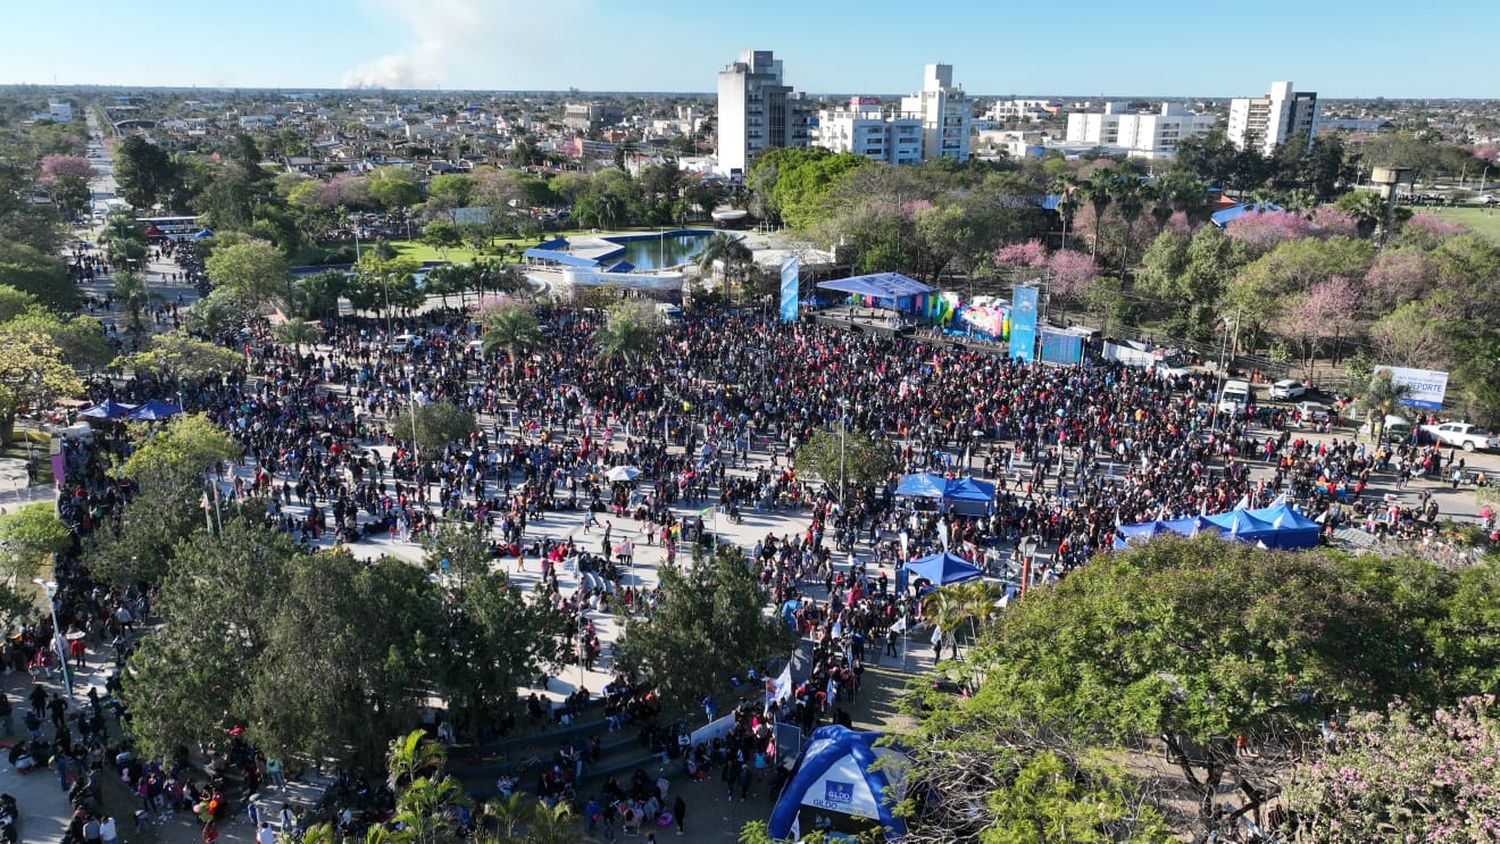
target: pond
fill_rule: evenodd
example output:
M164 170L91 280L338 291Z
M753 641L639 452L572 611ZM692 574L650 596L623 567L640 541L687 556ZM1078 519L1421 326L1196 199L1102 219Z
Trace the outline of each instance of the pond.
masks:
M612 242L619 243L625 250L623 254L605 260L602 264L609 265L622 260L628 262L639 270L671 268L692 262L703 249L711 233L703 232L687 233L667 233L660 236L649 235L626 238L611 238Z

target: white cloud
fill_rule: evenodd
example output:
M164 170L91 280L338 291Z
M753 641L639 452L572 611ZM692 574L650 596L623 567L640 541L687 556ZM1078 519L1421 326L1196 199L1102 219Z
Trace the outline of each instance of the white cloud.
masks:
M577 24L580 11L587 0L377 0L366 0L366 6L392 17L410 33L410 43L398 51L361 64L344 74L345 87L430 88L452 85L453 71L461 72L463 87L507 87L507 76L559 47L565 30Z

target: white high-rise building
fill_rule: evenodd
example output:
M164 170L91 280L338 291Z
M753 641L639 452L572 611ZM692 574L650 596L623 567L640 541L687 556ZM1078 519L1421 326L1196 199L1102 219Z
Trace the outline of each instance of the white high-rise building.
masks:
M846 109L825 110L819 113L817 124L812 133L812 144L840 153L853 153L895 165L920 163L922 159L923 125L921 119L911 116L883 114L881 99L874 97L852 97Z
M717 154L719 171L732 178L742 178L757 155L770 148L808 146L807 110L804 102L783 79L782 62L774 58L773 51L745 51L737 62L732 63L718 73Z
M1069 114L1066 135L1066 143L1101 147L1110 152L1148 159L1173 158L1178 143L1184 139L1208 133L1216 121L1213 115L1193 114L1177 104L1163 102L1158 111L1149 113L1130 113L1122 103L1106 103L1102 112L1080 112Z
M970 153L970 137L973 121L972 104L961 87L954 86L952 80L952 66L945 64L930 64L925 66L923 90L902 99L901 112L904 116L918 117L922 122L923 134L922 160L944 157L966 162Z
M1291 81L1273 81L1269 94L1258 98L1236 98L1231 100L1226 138L1238 149L1254 149L1267 156L1274 154L1277 148L1294 137L1299 138L1297 142L1311 148L1316 133L1319 110L1316 92L1295 92Z

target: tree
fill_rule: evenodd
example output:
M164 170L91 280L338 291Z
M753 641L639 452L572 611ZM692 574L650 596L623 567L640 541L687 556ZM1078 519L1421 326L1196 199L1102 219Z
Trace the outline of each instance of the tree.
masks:
M1451 575L1419 561L1318 552L1279 553L1204 537L1193 540L1159 540L1098 557L1063 581L1010 606L958 671L978 688L956 711L975 717L1027 720L1089 742L1129 743L1162 738L1171 759L1207 805L1221 774L1230 773L1246 799L1234 817L1257 810L1325 714L1350 707L1374 708L1396 698L1430 704L1454 664L1432 656L1430 632L1447 615L1442 596L1452 588ZM1214 749L1215 743L1243 733L1258 750L1253 761Z
M816 432L804 443L798 445L794 463L799 474L817 476L830 486L837 484L841 497L846 486L857 490L884 482L892 466L889 445L877 442L861 431L824 429Z
M31 294L6 285L0 285L0 324L6 323L25 312L36 303L36 297Z
M794 229L803 230L809 227L827 212L823 201L846 174L871 163L867 157L850 153L835 153L819 147L787 148L770 149L756 161L747 178L748 185L759 196L762 215L783 220Z
M1351 333L1355 324L1353 317L1358 294L1357 288L1345 278L1335 276L1316 284L1295 303L1285 321L1279 327L1277 331L1299 345L1304 371L1310 379L1314 360L1322 350L1324 342L1330 339L1340 341ZM1336 346L1334 364L1338 364L1338 350Z
M660 327L660 319L655 313L637 305L618 303L610 309L605 324L596 330L595 342L600 346L602 356L609 360L622 359L628 364L633 363L655 348L656 335Z
M134 450L118 470L118 474L133 481L141 491L155 490L177 493L194 504L202 493L204 474L217 463L238 458L243 450L234 440L212 423L205 414L179 414L157 427L138 426Z
M46 501L22 506L0 516L0 566L8 576L8 585L12 587L29 582L45 566L50 564L52 555L66 550L72 543L72 534L56 515L54 505Z
M1357 400L1357 404L1365 412L1374 442L1380 443L1385 426L1385 417L1395 413L1411 390L1406 385L1395 383L1391 371L1387 368L1372 372L1364 390Z
M422 237L423 242L437 250L444 256L449 249L457 248L463 245L463 238L457 226L451 223L439 221L427 224Z
M9 442L13 434L16 416L24 410L50 409L56 400L80 394L84 390L74 370L65 360L62 349L44 332L29 330L7 331L0 325L0 443Z
M73 283L63 262L57 255L43 251L22 242L8 241L0 236L0 283L35 297L39 303L61 313L76 311L82 305L82 296L77 286Z
M384 167L376 170L369 176L368 187L370 196L386 210L396 210L408 208L422 200L422 192L415 173L408 169L393 167Z
M475 418L473 414L446 400L442 400L424 404L409 404L389 420L389 428L394 436L403 441L412 442L422 452L433 455L442 451L447 445L466 439L475 429Z
M120 272L115 275L111 296L130 317L131 329L138 333L144 330L141 315L150 302L150 293L143 277L137 272Z
M483 350L489 356L502 349L506 352L513 370L518 376L521 370L523 355L541 344L543 339L534 308L527 304L516 302L505 302L496 307L484 309L478 316L483 329Z
M448 629L449 646L439 668L439 686L452 705L458 726L476 733L481 724L518 713L522 703L515 690L526 685L543 671L556 669L572 649L564 627L564 618L544 599L530 600L501 573L488 570L488 542L482 531L467 531L467 535L446 539L442 534L427 558L432 562L437 553L445 553L450 561L448 571L456 582L453 606ZM453 545L472 546L466 555Z
M1467 698L1454 710L1445 709L1428 716L1399 703L1385 711L1355 713L1336 734L1324 755L1296 769L1285 793L1286 806L1297 821L1297 841L1312 844L1362 844L1373 841L1485 841L1494 839L1496 818L1500 816L1500 793L1494 786L1494 760L1500 756L1500 724L1492 712L1494 697Z
M289 310L293 301L290 268L280 250L265 241L251 240L215 249L205 262L205 270L210 280L216 287L225 289L248 308L256 308L279 299Z
M1081 197L1092 209L1094 220L1094 230L1090 255L1097 260L1098 254L1100 232L1105 212L1114 199L1111 189L1117 178L1112 172L1106 170L1096 173L1091 179L1080 182L1078 188Z
M411 258L383 257L379 251L373 249L363 255L355 268L356 276L355 283L346 289L344 294L356 308L363 310L383 310L415 307L425 301L425 295L416 285L415 274L420 268L420 263Z
M129 135L115 148L114 163L114 174L119 183L121 197L137 209L149 209L172 192L177 172L168 154L162 149L139 135Z
M1151 784L1132 777L1090 748L1031 724L994 719L954 704L952 697L928 696L931 704L916 735L903 742L910 755L905 798L895 810L908 823L905 840L918 844L943 844L954 841L1012 842L1016 844L1046 844L1061 841L1089 844L1164 844L1172 840L1161 813L1152 802Z
M727 685L731 676L745 676L746 670L788 650L792 640L779 619L766 616L762 610L768 595L748 566L744 553L736 547L720 546L711 554L698 559L686 570L670 566L660 570L662 600L648 618L630 618L615 649L615 661L621 670L638 672L656 683L667 712L685 711L697 703L703 694Z
M305 554L285 534L232 521L219 536L200 533L177 547L154 607L166 623L144 639L130 661L123 694L133 713L132 734L149 755L169 756L176 746L220 737L230 723L244 726L247 738L269 754L308 760L332 759L371 767L383 759L389 737L413 723L431 675L429 633L441 626L440 596L418 567L387 558L365 564L342 551Z
M301 318L295 318L276 326L273 330L273 337L279 343L300 349L301 345L314 345L321 334L321 330L317 323L310 322Z
M102 323L96 318L82 315L63 316L38 305L31 305L26 312L0 324L0 338L10 335L40 334L51 340L59 349L65 362L74 367L93 369L107 364L115 354L105 336Z
M464 174L446 174L433 177L429 184L429 194L430 198L440 201L443 206L450 209L468 207L471 203L477 187L475 177Z
M180 330L152 336L145 351L116 359L112 366L118 369L128 369L136 373L157 372L179 378L200 381L235 371L245 363L243 355L212 343L192 338Z
M730 295L732 279L754 260L751 251L738 236L721 232L713 235L706 241L696 260L701 271L706 274L713 272L716 265L722 269L726 298Z

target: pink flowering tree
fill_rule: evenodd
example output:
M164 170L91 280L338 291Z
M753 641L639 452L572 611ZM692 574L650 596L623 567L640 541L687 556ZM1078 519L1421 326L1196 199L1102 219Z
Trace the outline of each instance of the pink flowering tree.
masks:
M1312 236L1315 231L1313 224L1301 215L1287 211L1251 211L1241 215L1230 222L1225 229L1227 236L1246 244L1253 257L1266 253L1284 241Z
M1047 263L1047 256L1045 248L1039 240L1032 239L1021 243L1008 244L995 251L992 257L995 265L1001 269L1018 268L1035 268L1043 266Z
M1377 257L1373 265L1365 277L1365 288L1371 304L1377 311L1385 312L1400 305L1420 298L1435 285L1439 276L1439 267L1437 261L1421 248L1384 249Z
M1354 237L1358 236L1358 222L1354 217L1331 206L1320 206L1311 212L1309 220L1316 236L1325 238L1339 236Z
M1473 152L1474 156L1485 162L1492 164L1500 164L1500 146L1492 145L1483 145L1475 148Z
M1081 298L1087 284L1098 275L1098 267L1094 259L1086 254L1072 250L1060 250L1048 258L1046 265L1049 272L1048 292L1053 298L1075 303Z
M1396 239L1399 244L1410 245L1429 250L1434 249L1450 239L1469 232L1465 225L1430 214L1417 214L1404 222Z
M41 166L42 180L46 184L55 184L59 179L72 178L87 180L93 176L93 167L85 157L71 155L49 154L43 158Z
M1335 364L1343 341L1356 325L1355 310L1359 290L1356 284L1341 276L1334 276L1312 286L1298 301L1281 324L1281 329L1287 340L1300 346L1304 371L1310 376L1313 362L1331 340L1334 344Z
M1350 718L1346 726L1332 733L1332 746L1315 761L1297 769L1283 794L1286 807L1298 817L1298 841L1307 844L1368 844L1372 842L1500 842L1500 785L1495 778L1500 766L1500 724L1492 712L1494 697L1463 700L1455 711L1440 710L1428 718L1398 704L1385 713L1361 713Z

